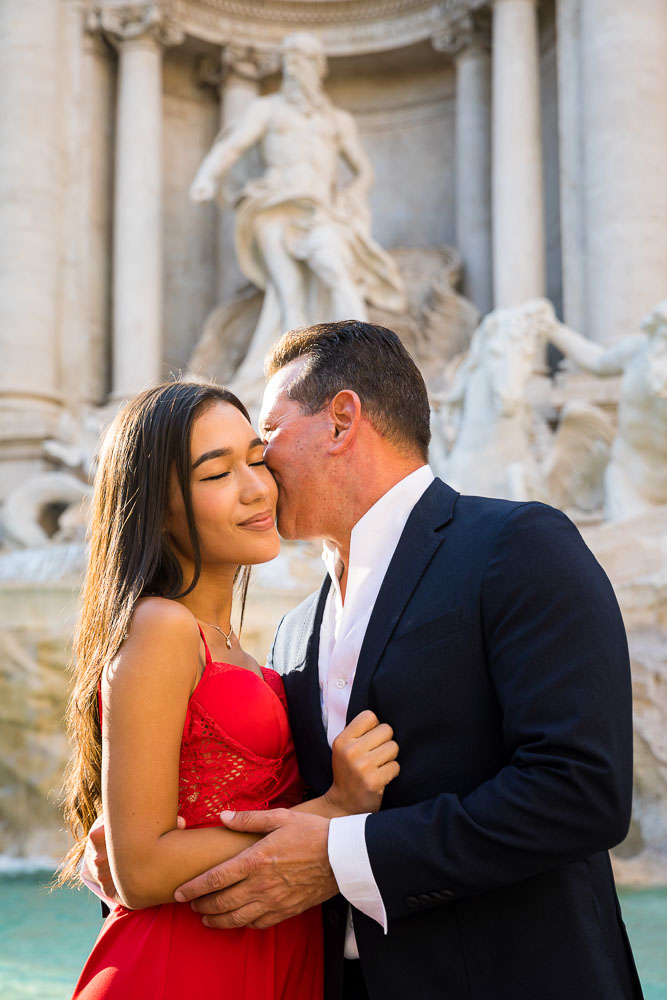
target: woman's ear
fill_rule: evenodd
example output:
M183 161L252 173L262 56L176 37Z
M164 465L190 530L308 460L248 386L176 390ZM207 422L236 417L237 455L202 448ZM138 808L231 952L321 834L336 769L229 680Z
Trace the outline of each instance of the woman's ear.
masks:
M340 390L329 403L329 410L331 421L331 438L328 449L330 454L340 454L350 446L355 439L361 417L361 402L357 393L352 390Z

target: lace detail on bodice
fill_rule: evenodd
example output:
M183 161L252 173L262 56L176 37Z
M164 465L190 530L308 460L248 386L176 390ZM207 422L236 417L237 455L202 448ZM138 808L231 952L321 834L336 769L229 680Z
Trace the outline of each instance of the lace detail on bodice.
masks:
M240 744L225 732L200 703L194 700L190 704L181 747L179 777L179 814L185 818L188 826L218 824L220 811L224 809L263 809L269 806L271 794L276 788L285 753L275 758L267 758L256 755L252 750ZM219 664L210 664L207 668L212 673Z

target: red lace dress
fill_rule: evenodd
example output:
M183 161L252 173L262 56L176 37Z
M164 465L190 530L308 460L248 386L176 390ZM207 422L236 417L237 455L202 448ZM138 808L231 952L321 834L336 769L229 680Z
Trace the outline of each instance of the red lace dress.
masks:
M113 998L135 1000L319 1000L323 995L321 914L319 906L266 930L251 929L215 930L206 928L188 903L171 903L134 911L117 906L107 919L80 976L73 997L82 1000ZM219 825L219 812L225 808L238 810L290 806L302 799L303 787L298 771L289 727L282 678L271 669L263 668L263 680L250 671L230 664L212 662L206 642L206 669L189 702L182 739L179 776L179 813L186 818L188 828Z

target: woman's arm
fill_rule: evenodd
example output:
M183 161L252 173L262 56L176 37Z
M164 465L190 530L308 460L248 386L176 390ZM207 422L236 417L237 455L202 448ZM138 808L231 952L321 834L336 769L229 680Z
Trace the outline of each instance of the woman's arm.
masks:
M102 793L110 865L119 900L131 909L172 901L175 887L196 874L239 853L259 837L232 832L219 827L191 830L177 830L179 763L181 741L189 697L198 674L200 633L190 612L174 602L152 597L141 602L135 613L127 641L102 684L103 716Z
M377 812L380 807L385 786L398 775L400 768L396 759L399 750L398 745L393 739L393 731L389 725L380 723L376 715L370 709L357 714L333 742L332 749L333 784L324 795L293 807L296 810L331 818L361 813Z
M142 600L135 613L129 635L109 673L102 681L103 721L102 794L109 865L119 902L134 909L172 901L174 889L194 876L238 854L261 837L214 827L192 830L177 828L179 757L188 700L198 675L200 633L189 611L177 604L158 597ZM380 725L375 714L367 710L356 717L333 743L334 784L325 795L293 808L331 818L342 815L378 811L385 785L398 774L397 748L388 725Z

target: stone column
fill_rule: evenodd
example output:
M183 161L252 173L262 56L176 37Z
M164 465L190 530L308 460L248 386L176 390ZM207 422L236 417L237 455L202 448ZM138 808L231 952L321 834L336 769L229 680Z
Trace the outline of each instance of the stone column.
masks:
M261 94L261 81L268 75L279 70L279 55L270 53L259 53L253 48L230 44L223 48L219 67L211 82L216 82L219 90L220 112L220 129L224 128L241 115L250 103ZM232 211L218 212L218 297L220 302L231 297L248 283L238 267L235 250L234 220ZM234 169L229 180L234 184Z
M637 329L640 320L650 307L667 295L667 69L667 4L662 0L585 0L581 8L581 51L583 94L584 193L586 236L586 332L593 340L609 344Z
M85 337L80 347L84 355L83 369L80 373L81 396L87 403L104 404L110 389L109 352L111 337L111 248L113 189L113 152L114 78L113 53L100 35L98 21L91 16L83 40L81 141L82 145L82 168L78 194L82 224L79 290L80 296L79 306Z
M465 1L453 7L433 38L434 49L448 53L455 59L456 71L456 243L463 260L463 292L483 314L492 309L491 224L491 90L490 29L486 11L473 11Z
M563 311L565 323L577 330L583 330L586 324L585 309L586 292L584 283L585 271L584 209L582 196L583 170L581 139L581 111L580 12L581 0L558 0L556 7L556 19L558 92L558 143L562 282L563 286Z
M119 51L116 133L113 270L112 399L127 398L161 378L162 346L162 47L167 44L178 44L185 36L169 25L157 4L147 3L102 12L102 26Z
M528 299L545 295L545 245L540 120L539 60L537 26L537 0L493 0L493 71L492 180L494 306L499 307L513 306Z
M55 0L37 0L29 5L23 0L4 0L0 5L0 458L0 498L25 475L40 468L43 439L54 434L59 411L58 332L62 246L61 233L64 176L64 110L61 104L60 32L63 7Z

